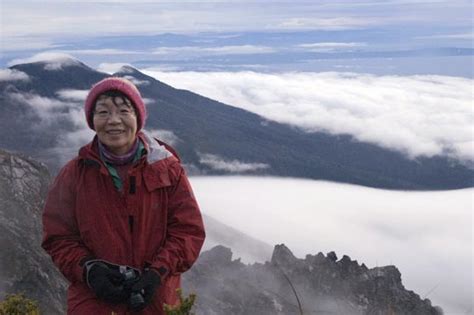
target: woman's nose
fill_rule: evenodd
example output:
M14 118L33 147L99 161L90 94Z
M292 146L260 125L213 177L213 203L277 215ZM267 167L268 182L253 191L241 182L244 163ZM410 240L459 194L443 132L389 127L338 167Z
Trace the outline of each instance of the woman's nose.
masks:
M118 112L117 113L115 112L110 112L109 114L108 123L119 123L121 122L121 118Z

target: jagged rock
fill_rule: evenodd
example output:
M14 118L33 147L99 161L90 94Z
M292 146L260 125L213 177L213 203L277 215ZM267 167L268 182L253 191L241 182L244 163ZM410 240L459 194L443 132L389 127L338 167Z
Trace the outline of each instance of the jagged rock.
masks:
M200 260L201 264L207 264L205 263L211 264L215 266L224 266L232 262L232 253L231 249L220 245L214 247L210 250L205 252L201 255Z
M326 258L321 252L314 256L308 254L304 260L296 258L284 244L275 246L271 261L263 264L244 265L237 261L229 261L229 250L221 247L215 248L209 253L204 253L193 268L183 276L185 290L197 292L196 314L299 314L298 299L301 303L301 310L306 314L397 314L440 315L443 311L438 307L433 307L428 299L423 300L415 293L404 288L401 281L401 274L395 266L378 267L370 269L345 255L338 261L335 252L328 253ZM221 267L209 269L209 265L216 265ZM217 262L212 262L210 258L215 258Z
M284 244L279 244L281 245L276 245L273 254L272 253L271 263L277 265L281 266L285 266L294 264L298 260L293 254Z
M364 271L363 270L358 264L357 261L352 261L349 256L345 255L343 255L343 256L337 263L340 267L341 271L341 275L344 279L352 275L358 274Z
M332 252L327 253L327 258L334 262L338 261L337 260L337 256L335 252L331 251Z
M40 246L41 240L41 212L50 177L45 166L20 155L16 155L0 150L0 247L2 251L0 258L0 300L3 300L6 294L24 292L26 296L39 302L40 309L42 314L65 314L65 296L66 282L53 266L49 257L45 254Z

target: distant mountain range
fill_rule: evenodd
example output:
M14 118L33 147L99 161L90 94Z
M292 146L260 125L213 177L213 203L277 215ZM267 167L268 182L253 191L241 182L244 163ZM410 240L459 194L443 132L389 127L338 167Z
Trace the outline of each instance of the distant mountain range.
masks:
M271 121L252 113L185 90L176 89L130 67L123 67L115 76L127 77L135 81L146 101L149 115L145 128L173 143L191 174L243 174L297 177L341 182L381 188L419 190L435 190L474 187L474 170L443 157L409 159L400 153L357 141L350 136L335 136L320 132L308 133L291 126ZM2 127L1 148L28 154L44 162L55 172L65 160L64 156L71 156L77 151L80 138L89 135L77 121L85 118L77 116L82 106L81 96L65 100L60 91L68 90L82 90L75 95L84 95L92 84L109 75L97 71L76 60L63 60L57 65L52 61L22 64L9 67L10 71L20 71L29 76L28 80L3 79L0 83L0 123Z

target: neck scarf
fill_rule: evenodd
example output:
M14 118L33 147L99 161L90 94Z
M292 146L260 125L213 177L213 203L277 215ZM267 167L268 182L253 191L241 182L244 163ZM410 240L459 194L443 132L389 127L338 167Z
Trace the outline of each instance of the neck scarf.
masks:
M139 142L138 137L137 137L134 143L129 151L123 155L117 155L113 153L103 144L99 141L98 140L98 145L101 158L106 162L115 165L124 165L132 162L133 161L139 146Z

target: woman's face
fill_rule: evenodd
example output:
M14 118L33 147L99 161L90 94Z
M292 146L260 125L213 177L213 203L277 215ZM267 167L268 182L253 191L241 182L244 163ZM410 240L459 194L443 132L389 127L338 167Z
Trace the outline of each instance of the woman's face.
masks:
M134 144L137 130L137 118L132 105L128 99L117 96L106 96L102 95L97 99L95 109L93 115L93 122L95 130L99 140L113 153L117 155L122 155L128 152Z

